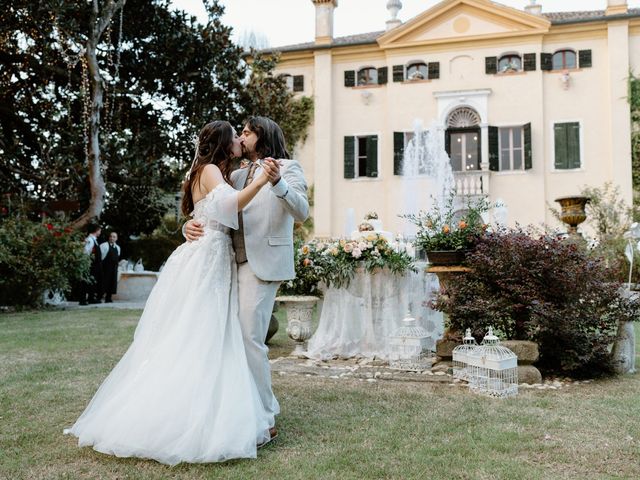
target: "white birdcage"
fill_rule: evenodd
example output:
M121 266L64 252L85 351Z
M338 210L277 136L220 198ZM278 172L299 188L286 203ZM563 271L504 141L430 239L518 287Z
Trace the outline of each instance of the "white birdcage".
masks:
M454 348L452 354L452 361L453 377L468 381L470 372L469 371L468 359L478 347L478 345L475 339L471 334L471 330L467 329L463 340L463 344Z
M518 391L517 366L517 356L509 349L501 345L498 337L493 334L493 328L489 327L488 332L479 346L468 356L467 360L469 375L469 385L471 390L477 393L496 398L503 398L517 395Z
M429 338L428 333L425 329L417 324L416 319L408 314L402 321L402 325L391 334L389 338L390 356L390 368L414 371L420 371L431 368L433 361L433 355L427 348Z

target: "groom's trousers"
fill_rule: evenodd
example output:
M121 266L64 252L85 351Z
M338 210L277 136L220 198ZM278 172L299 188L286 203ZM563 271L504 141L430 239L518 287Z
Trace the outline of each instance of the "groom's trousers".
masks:
M265 343L276 295L280 282L269 282L261 280L253 273L248 262L238 264L239 302L239 316L248 364L256 384L266 413L271 417L270 426L275 426L275 417L280 411L279 404L273 393L271 385L271 370L268 358L268 348Z

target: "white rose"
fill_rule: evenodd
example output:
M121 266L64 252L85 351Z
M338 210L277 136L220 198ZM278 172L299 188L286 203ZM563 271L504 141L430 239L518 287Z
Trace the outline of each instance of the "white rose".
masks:
M362 254L362 251L358 248L354 248L352 252L352 256L355 258L360 258Z

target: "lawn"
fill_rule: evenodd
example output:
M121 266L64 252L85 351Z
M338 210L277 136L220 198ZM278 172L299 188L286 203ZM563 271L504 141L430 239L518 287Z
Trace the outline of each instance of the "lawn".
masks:
M557 391L523 390L517 398L501 401L475 396L463 388L425 383L376 382L296 376L275 376L274 387L283 409L278 424L281 434L276 443L259 451L258 459L206 465L181 465L172 468L150 461L112 458L87 448L78 449L72 437L62 436L62 428L71 425L90 399L95 390L129 345L140 311L92 310L0 314L0 479L426 479L640 479L640 374L573 386ZM273 344L272 354L287 352L292 346L282 326Z

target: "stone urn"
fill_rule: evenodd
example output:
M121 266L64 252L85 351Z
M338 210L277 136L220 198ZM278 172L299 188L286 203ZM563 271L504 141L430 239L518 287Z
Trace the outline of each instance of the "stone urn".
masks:
M569 226L568 231L569 235L576 236L580 236L577 230L578 225L582 223L586 218L586 214L585 210L586 204L591 200L587 197L581 196L569 196L557 198L555 201L559 203L561 207L560 219Z
M296 346L291 355L302 358L305 358L305 342L312 336L312 326L313 310L315 305L319 298L315 296L307 296L292 295L288 296L279 296L275 298L285 310L287 319L287 326L286 331L289 337L296 342Z

